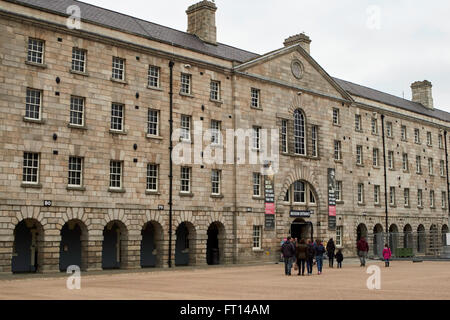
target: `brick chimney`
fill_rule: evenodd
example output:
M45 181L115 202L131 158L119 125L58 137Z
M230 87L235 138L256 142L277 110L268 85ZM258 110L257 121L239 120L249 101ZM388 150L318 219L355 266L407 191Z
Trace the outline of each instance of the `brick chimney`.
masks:
M309 37L303 33L299 33L301 34L294 35L288 38L284 41L284 46L287 47L296 44L300 44L303 49L310 54L310 45L311 41Z
M419 81L415 82L411 85L412 93L412 101L415 102L422 104L425 107L429 109L434 109L433 103L432 92L432 85L430 81L425 80L423 81Z
M188 17L188 27L187 32L195 35L199 37L202 41L213 44L217 44L216 33L216 24L215 13L217 8L214 2L204 0L189 7L186 12Z

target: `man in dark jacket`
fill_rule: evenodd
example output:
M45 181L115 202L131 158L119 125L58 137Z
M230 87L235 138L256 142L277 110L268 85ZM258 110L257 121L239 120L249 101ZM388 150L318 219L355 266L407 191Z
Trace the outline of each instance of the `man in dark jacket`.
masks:
M306 256L307 272L308 276L312 275L313 265L313 260L315 256L315 249L311 240L309 238L307 242Z
M287 241L282 245L281 250L283 255L285 266L285 275L291 276L292 262L293 258L295 255L295 250L294 246L291 241L291 237L287 237Z
M333 238L331 238L328 242L326 248L327 251L327 255L329 259L329 267L333 268L334 261L335 249L336 249Z
M297 245L296 250L296 256L298 268L298 275L300 275L304 276L305 266L306 259L307 253L307 246L304 240L305 239L301 239L299 244Z
M363 236L357 243L358 257L359 255L361 265L359 266L364 267L366 263L366 261L365 260L369 250L369 246L367 242Z

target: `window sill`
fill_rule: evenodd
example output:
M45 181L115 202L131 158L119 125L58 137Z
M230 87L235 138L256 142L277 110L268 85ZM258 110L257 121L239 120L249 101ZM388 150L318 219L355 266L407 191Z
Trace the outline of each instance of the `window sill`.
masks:
M374 207L380 207L383 206L379 203L376 203L375 202Z
M397 208L397 206L392 204L389 204L389 207L392 208Z
M261 107L250 106L250 108L256 110L263 111L263 108Z
M252 248L252 251L256 253L261 253L265 251L264 249L258 248Z
M152 134L147 134L146 137L147 139L162 140L163 140L163 137L159 136L151 135Z
M191 98L195 98L195 96L194 95L181 92L179 94L181 95L179 96Z
M180 192L179 195L181 197L192 197L190 198L194 197L194 194L192 193L184 192Z
M214 199L223 199L224 197L224 195L220 194L211 194L210 197Z
M409 205L405 205L404 208L410 209L411 207Z
M40 189L42 188L42 184L38 183L21 183L21 187L24 188L29 188Z
M363 130L359 129L360 130L356 129L355 128L355 132L362 133L363 133Z
M25 61L25 64L31 66L38 67L44 69L48 68L47 67L47 65L43 63L42 64L33 62Z
M86 188L85 187L77 186L67 186L66 189L68 191L86 191Z
M388 168L389 171L396 171L395 168Z
M85 77L89 77L89 74L87 72L83 72L70 69L69 71L71 74L80 75Z
M214 103L219 106L223 104L223 101L219 100L215 100L210 98L210 102Z
M409 170L403 170L403 173L408 174L409 174Z
M360 164L356 163L356 166L359 167L365 167L364 164Z
M68 127L72 129L87 130L89 129L84 125L82 125L80 126L81 125L68 124Z
M372 166L372 168L378 170L382 168L379 166Z
M213 149L223 149L224 147L224 145L222 144L210 144L210 147Z
M266 199L262 196L252 196L252 199L255 200L263 200Z
M392 136L387 136L387 138L393 140L395 138Z
M335 158L334 162L336 163L343 164L343 160L336 160Z
M374 132L370 133L374 136L379 136L379 134L377 133L372 133Z
M361 206L366 206L366 204L364 203L359 203L356 205L363 207Z
M416 172L417 175L422 175L424 173L420 172Z
M121 84L128 85L128 82L126 80L116 79L111 77L110 80L113 82L119 83Z
M126 191L125 189L121 188L111 188L111 186L108 190L108 192L115 193L125 193Z
M339 200L336 200L336 204L342 205L346 203L345 202L341 200L337 201Z
M122 135L127 135L128 133L124 131L119 131L111 129L110 128L109 133L113 134Z
M158 91L162 92L163 90L163 89L159 87L147 86L147 89L154 90L154 91Z
M334 128L335 127L339 127L339 128L343 127L339 124L333 123Z
M423 209L425 208L421 206L417 206L418 209Z
M147 195L158 195L158 196L162 194L158 191L154 191L146 190L145 193Z
M23 116L23 121L26 122L40 124L45 124L45 120L41 119L35 119L24 117Z

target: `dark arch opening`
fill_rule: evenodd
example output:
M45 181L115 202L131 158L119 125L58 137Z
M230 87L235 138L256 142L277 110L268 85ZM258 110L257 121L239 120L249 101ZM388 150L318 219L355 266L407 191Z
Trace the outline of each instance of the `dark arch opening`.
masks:
M144 268L158 267L162 267L163 262L162 261L163 247L162 249L163 241L162 243L163 231L161 226L157 221L152 221L145 224L141 232L142 237L141 244L141 267Z
M39 271L43 261L43 251L42 253L43 245L43 238L44 234L42 225L36 219L26 219L19 222L14 230L14 239L11 269L13 273L34 273Z
M404 228L403 230L404 236L404 248L412 249L413 247L413 236L412 229L411 225L407 224Z
M175 259L175 266L186 266L195 264L195 245L196 247L195 239L196 235L194 226L188 222L182 222L178 227L176 231Z
M382 224L376 224L373 230L373 251L375 256L381 256L384 245L384 240L383 227L380 225Z
M358 225L357 230L357 241L358 241L363 237L367 239L368 234L368 230L365 224L362 223Z
M419 253L423 253L425 252L426 244L426 236L425 229L423 225L419 225L417 231L417 252Z
M122 222L118 221L110 221L105 227L103 233L102 260L102 269L117 269L125 267L125 264L127 260L127 230L125 226Z
M81 221L77 220L70 220L65 224L61 230L60 255L59 266L60 272L66 272L67 268L72 265L78 266L81 270L85 270L87 265L86 261L87 257L87 236L88 234L86 226Z

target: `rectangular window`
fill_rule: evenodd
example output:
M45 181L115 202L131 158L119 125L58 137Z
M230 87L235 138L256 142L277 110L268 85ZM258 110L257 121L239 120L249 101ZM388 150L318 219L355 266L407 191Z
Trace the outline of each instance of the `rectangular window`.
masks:
M358 184L357 192L357 196L358 202L359 204L363 204L364 202L364 185L360 183L361 184Z
M262 248L262 226L253 226L253 249L257 249L257 250Z
M111 160L110 163L110 188L118 189L122 188L122 163L121 161L117 161Z
M86 71L86 61L87 51L82 49L76 48L74 47L72 51L72 71L80 72L85 73Z
M362 165L363 163L363 150L362 146L357 146L356 153L356 162L358 165Z
M431 158L428 159L429 175L434 175L434 170L433 159Z
M294 203L302 203L300 204L306 203L306 194L305 183L301 182L302 181L298 181L294 183L293 196L294 194Z
M191 168L189 167L181 167L181 192L184 193L190 193L191 189L190 177L191 175Z
M420 144L420 133L419 129L415 129L414 132L415 139L415 143Z
M435 206L435 195L433 190L431 190L430 193L430 208L434 208Z
M422 191L420 188L418 191L417 197L418 207L422 207L423 206L422 197Z
M125 60L121 58L117 57L113 57L112 64L112 78L118 80L120 80L124 81L125 79Z
M442 149L444 148L443 143L443 136L440 134L439 133L438 138L439 148Z
M445 209L446 207L447 199L447 195L445 191L442 191L441 195L442 199L441 197L441 203L442 209Z
M394 152L392 151L388 151L388 168L392 170L394 170Z
M390 197L389 195L390 204L391 206L395 206L396 201L395 196L395 187L390 187Z
M335 190L335 195L336 201L341 201L343 200L342 195L342 181L336 181Z
M445 175L445 164L444 160L440 160L440 173L441 177L444 177Z
M402 141L406 141L407 139L407 130L406 126L402 126L401 129L401 137Z
M314 157L318 157L318 127L316 126L312 126L311 131L312 149L312 156Z
M422 174L421 165L421 158L420 156L416 156L416 173L420 174L421 172Z
M379 149L375 148L373 150L373 165L374 167L378 167L379 161Z
M362 130L361 121L361 115L355 115L355 129L356 131L360 131Z
M281 149L283 153L287 153L288 151L288 139L287 135L288 121L286 120L282 120L281 129Z
M409 154L404 153L403 156L402 162L402 166L404 171L409 171L408 155Z
M148 109L148 115L147 130L147 134L153 136L159 136L159 112L158 110Z
M28 54L27 61L32 63L43 64L44 62L44 41L36 39L29 38L28 45Z
M39 181L39 155L38 153L34 153L24 152L23 165L23 180L21 180L25 183L33 184L37 184Z
M427 132L427 144L428 146L432 146L432 134L431 132Z
M342 247L343 243L343 226L337 226L336 229L336 247Z
M83 159L80 157L70 157L69 160L69 166L68 175L69 173L68 180L68 185L71 186L81 187L82 185L82 173Z
M371 124L372 134L375 134L375 136L378 132L377 119L373 118L372 117Z
M386 126L387 136L391 138L393 137L393 127L392 122L387 122Z
M213 195L220 195L221 191L220 186L221 173L220 170L212 170L211 176L212 192Z
M259 127L253 127L253 149L258 150L260 149L260 134L261 128Z
M123 124L124 116L123 118L124 112L124 104L112 103L111 114L111 130L118 131L123 131Z
M381 204L380 203L380 186L376 185L374 187L374 203L377 205Z
M216 145L220 145L221 143L221 121L211 120L211 144Z
M186 74L182 73L181 76L181 90L180 92L184 94L191 94L191 83L192 77L190 74Z
M148 72L148 86L154 88L159 88L160 86L160 68L155 66L151 66L150 64Z
M405 189L404 190L404 205L405 207L409 207L409 196L410 198L409 189L407 188Z
M334 159L339 161L340 159L341 161L341 142L339 141L334 141Z
M260 91L259 89L251 88L251 106L255 108L260 108Z
M158 170L159 168L157 164L148 164L147 167L147 182L146 189L147 191L156 192L158 191Z
M70 123L71 125L82 126L84 125L84 103L85 99L81 97L76 97L72 96L71 98L70 107Z
M216 81L211 81L210 86L210 99L214 101L220 101L220 82Z
M340 118L339 109L333 108L333 124L335 125L339 125L340 123Z
M181 115L181 140L188 141L192 140L191 139L190 126L191 128L191 117L186 115Z
M253 173L253 196L258 197L262 196L261 195L261 174L259 173Z
M25 116L26 118L31 119L40 120L41 118L41 110L42 98L42 94L41 90L32 89L28 88L27 90L26 101L26 111Z

